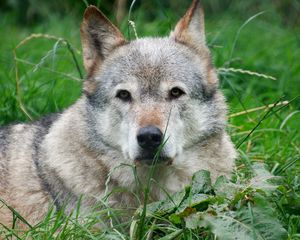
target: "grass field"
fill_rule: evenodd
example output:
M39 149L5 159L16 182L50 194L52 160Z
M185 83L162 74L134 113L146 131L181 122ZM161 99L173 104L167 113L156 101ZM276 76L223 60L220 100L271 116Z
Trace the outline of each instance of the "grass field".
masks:
M157 239L165 237L164 239L233 239L234 234L246 237L237 239L300 239L300 69L300 26L285 25L277 12L267 6L244 15L227 11L206 16L206 27L207 41L212 53L214 61L220 75L220 86L227 98L230 110L228 130L240 153L232 181L240 187L232 196L223 196L222 202L227 208L221 212L228 214L232 211L242 215L245 208L252 217L246 221L253 229L246 231L230 222L225 223L216 221L205 226L199 219L197 223L187 220L194 217L186 214L186 208L176 215L173 209L163 207L163 214L154 206L149 206L156 218L137 213L136 221L109 225L100 231L93 228L99 217L96 213L85 220L80 220L50 212L43 223L31 229L27 234L35 239L97 239ZM30 25L23 25L18 22L16 12L1 12L0 27L1 31L0 46L1 61L0 74L0 126L17 121L27 121L38 118L48 113L60 111L72 104L80 95L84 72L82 65L79 30L80 16L74 12L59 16L54 13L37 23ZM157 14L146 18L147 4L139 4L132 13L131 17L135 23L138 36L166 36L185 10L174 11L166 6L157 5L157 9L150 11ZM282 176L271 192L260 185L249 187L245 182L254 175L257 163L263 163L274 176ZM269 222L261 223L268 233L262 235L259 229L255 234L255 219L265 218L269 217ZM0 226L0 237L4 236L8 239L18 233ZM268 205L273 214L261 215L254 208L262 209ZM213 186L210 190L198 189L204 194L218 193L218 186ZM124 33L128 38L128 25L125 20L120 26ZM197 200L195 211L201 214L206 211L198 207L203 203ZM205 202L213 208L216 204L216 199ZM217 231L232 231L232 235L227 236ZM272 179L266 172L260 169L260 174ZM286 231L286 235L278 233L281 227ZM225 181L228 189L237 189ZM252 236L241 235L253 230ZM129 37L134 38L132 28ZM64 229L55 235L57 229ZM106 209L105 214L114 210ZM268 234L273 231L279 235ZM128 229L131 225L131 237ZM14 48L16 55L14 59Z

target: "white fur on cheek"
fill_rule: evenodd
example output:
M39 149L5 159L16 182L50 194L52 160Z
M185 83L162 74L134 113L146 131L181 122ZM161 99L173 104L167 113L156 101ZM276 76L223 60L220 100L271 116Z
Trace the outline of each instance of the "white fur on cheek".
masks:
M163 151L167 157L173 158L182 152L183 145L182 144L183 132L184 128L184 124L183 122L175 111L175 109L173 109L171 113L170 119L168 124L169 125L165 127L164 131L166 131L165 135L166 135L164 140L166 141Z
M137 148L137 144L135 139L136 131L136 127L134 127L132 123L127 124L123 123L122 125L121 123L121 134L123 137L123 143L122 148L123 154L126 158L128 160L132 160L136 157L138 149Z
M187 112L186 117L184 123L184 136L181 138L184 139L183 143L183 147L186 148L196 143L200 139L205 136L206 133L212 128L212 124L214 120L210 118L211 113L208 111L213 111L204 105L200 105L200 106L195 104L191 110L187 110L191 112Z
M105 142L110 144L112 146L119 149L123 142L121 137L119 137L123 135L120 132L120 121L118 121L117 117L113 112L111 109L107 109L106 111L98 113L95 114L97 124L95 125L97 133L103 137Z

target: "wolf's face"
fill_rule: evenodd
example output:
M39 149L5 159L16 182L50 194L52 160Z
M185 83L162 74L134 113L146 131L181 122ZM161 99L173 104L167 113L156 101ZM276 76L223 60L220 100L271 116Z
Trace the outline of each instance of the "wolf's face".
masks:
M151 164L160 145L162 148L158 159L162 162L170 163L188 149L224 129L225 121L224 115L226 111L222 96L217 89L217 77L214 69L211 64L208 50L205 44L203 21L203 15L198 1L194 1L187 13L179 22L169 38L146 38L130 42L126 42L119 31L94 7L87 8L81 30L84 54L84 61L88 74L88 78L85 83L85 90L88 101L88 111L92 119L88 119L90 129L93 134L93 142L99 141L107 147L111 147L123 153L125 161Z

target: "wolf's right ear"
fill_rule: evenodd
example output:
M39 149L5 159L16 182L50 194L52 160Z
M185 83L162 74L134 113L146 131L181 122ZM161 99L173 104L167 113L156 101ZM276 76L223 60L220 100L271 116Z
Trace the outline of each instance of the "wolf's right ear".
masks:
M81 34L81 38L83 53L83 60L85 69L89 73L92 69L95 64L100 63L107 57L114 48L125 43L126 41L122 34L117 27L113 25L97 7L93 6L88 6L84 13L83 19L80 30Z

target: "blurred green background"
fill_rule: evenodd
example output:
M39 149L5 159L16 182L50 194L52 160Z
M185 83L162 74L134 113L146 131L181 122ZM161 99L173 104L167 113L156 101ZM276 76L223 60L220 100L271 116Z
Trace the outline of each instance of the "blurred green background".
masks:
M182 13L189 5L191 1L169 0L138 1L122 0L109 1L107 0L67 0L61 1L55 0L51 1L31 0L2 0L0 4L1 12L14 12L17 22L24 25L31 24L36 24L40 21L46 21L50 15L54 15L62 17L71 13L79 17L87 4L92 4L98 6L106 14L112 17L119 17L118 21L123 20L122 17L125 17L127 11L132 3L134 1L134 9L141 8L145 10L143 13L145 19L150 20L163 19L163 15L167 14L169 16ZM284 25L295 26L299 23L300 2L296 0L266 0L262 1L256 0L243 1L233 0L201 0L207 14L211 15L222 14L229 11L240 17L253 14L261 10L267 10L277 14L281 21ZM122 12L121 16L117 16L120 12ZM158 14L157 9L162 11Z

